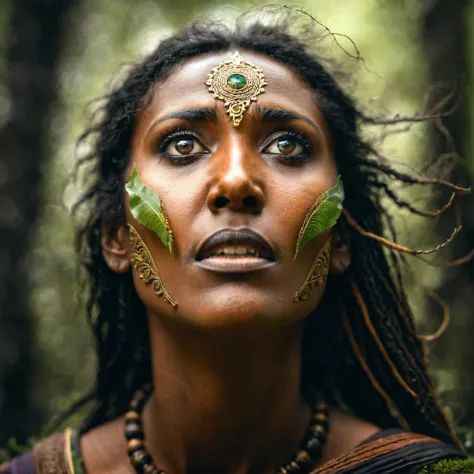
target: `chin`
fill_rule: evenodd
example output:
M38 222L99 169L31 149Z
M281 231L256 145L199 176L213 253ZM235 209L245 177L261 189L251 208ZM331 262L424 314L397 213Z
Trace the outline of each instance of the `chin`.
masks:
M208 331L229 332L235 336L237 330L243 334L255 334L268 331L290 325L303 319L305 315L298 312L290 298L287 304L283 304L283 298L252 288L243 289L238 287L221 288L204 293L199 297L189 297L179 305L179 308L174 317L186 324Z

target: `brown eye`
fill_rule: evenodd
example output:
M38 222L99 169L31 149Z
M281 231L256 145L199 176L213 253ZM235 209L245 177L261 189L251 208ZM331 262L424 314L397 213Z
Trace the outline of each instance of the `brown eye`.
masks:
M293 140L285 139L280 139L282 140L278 140L277 146L279 151L284 154L290 154L295 150L296 146L296 145Z
M181 137L174 140L169 143L164 150L164 154L171 156L179 156L191 154L205 153L207 151L200 143L196 138L188 136L190 137Z
M192 152L192 151L194 147L194 140L188 138L186 139L181 139L175 143L175 148L178 152L182 154L186 154Z
M304 152L304 148L301 143L294 139L290 137L279 137L270 144L265 150L265 152L273 154L279 154L289 156L294 156L302 154Z

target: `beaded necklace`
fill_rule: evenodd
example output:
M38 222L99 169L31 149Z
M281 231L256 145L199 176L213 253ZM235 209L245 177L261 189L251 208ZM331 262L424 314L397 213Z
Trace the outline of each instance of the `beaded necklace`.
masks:
M329 428L328 421L328 407L320 394L315 394L315 402L313 406L311 419L298 450L293 456L289 463L282 465L277 469L276 474L306 474L314 464L321 459L323 446L326 442ZM139 474L167 474L154 465L152 457L145 448L144 435L141 414L145 403L153 391L152 385L147 384L140 390L136 391L129 405L129 410L125 415L125 436L127 440L127 450L130 461L135 470Z

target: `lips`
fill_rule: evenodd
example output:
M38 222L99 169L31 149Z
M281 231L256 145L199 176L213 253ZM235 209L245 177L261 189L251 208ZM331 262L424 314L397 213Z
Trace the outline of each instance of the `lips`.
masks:
M205 240L198 250L195 260L207 268L219 271L239 272L255 270L269 265L275 262L275 253L271 246L266 240L253 230L252 229L223 229L213 234Z

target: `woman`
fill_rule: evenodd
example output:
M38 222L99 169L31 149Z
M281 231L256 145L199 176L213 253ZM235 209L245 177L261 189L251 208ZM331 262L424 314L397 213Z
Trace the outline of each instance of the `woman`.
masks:
M94 164L94 181L76 208L86 207L89 216L79 233L78 246L90 279L89 315L97 342L98 369L91 414L79 429L58 433L37 444L33 451L5 466L3 472L103 473L107 472L226 473L400 473L435 472L440 461L461 473L472 468L434 393L400 277L400 248L382 238L382 219L393 222L379 202L382 191L401 207L422 213L393 194L388 184L390 179L410 184L429 184L435 182L398 173L375 160L376 151L359 136L359 125L367 120L322 65L283 25L242 24L234 31L213 23L197 22L161 43L154 53L132 69L124 83L108 96L97 123L82 138L95 137L94 149L79 165ZM457 195L467 190L440 181Z

